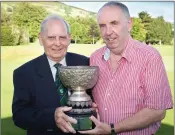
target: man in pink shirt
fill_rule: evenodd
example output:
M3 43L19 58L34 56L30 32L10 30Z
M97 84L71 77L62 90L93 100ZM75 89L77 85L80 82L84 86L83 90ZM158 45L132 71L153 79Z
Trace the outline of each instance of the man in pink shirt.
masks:
M166 73L165 68L163 64L162 59L158 51L152 47L135 40L131 37L130 33L132 26L132 21L127 7L121 3L117 2L108 2L100 9L97 16L97 20L99 25L101 34L106 46L101 48L93 53L90 58L90 64L93 66L99 66L100 70L99 80L93 90L93 96L99 112L100 120L92 116L90 119L95 123L96 127L95 129L87 131L80 131L80 133L95 134L107 134L130 135L152 135L156 133L160 126L161 120L165 118L166 110L172 108L172 97L171 92Z

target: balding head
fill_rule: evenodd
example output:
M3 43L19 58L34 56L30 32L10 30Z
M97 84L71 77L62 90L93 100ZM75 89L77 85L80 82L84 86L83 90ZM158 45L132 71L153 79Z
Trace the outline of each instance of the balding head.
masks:
M70 29L69 25L64 19L57 15L51 15L47 17L42 21L40 29L40 32L44 32L47 28L47 26L48 22L53 20L62 21L60 22L64 23L66 30L67 28L67 33L70 34Z
M111 6L115 7L120 8L123 13L124 13L125 17L129 20L130 18L130 14L128 9L127 6L119 2L115 1L112 1L108 2L101 7L98 12L98 14L99 14L101 10L105 7L110 7Z

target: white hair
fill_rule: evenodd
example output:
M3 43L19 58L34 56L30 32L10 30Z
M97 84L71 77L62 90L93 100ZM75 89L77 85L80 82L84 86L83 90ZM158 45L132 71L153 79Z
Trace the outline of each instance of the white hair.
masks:
M64 21L62 22L66 25L67 33L70 34L70 29L69 25L64 19L57 15L55 14L51 14L53 15L50 15L44 19L41 23L40 30L40 32L43 32L45 30L46 26L46 24L49 23L47 22L51 20L55 20Z

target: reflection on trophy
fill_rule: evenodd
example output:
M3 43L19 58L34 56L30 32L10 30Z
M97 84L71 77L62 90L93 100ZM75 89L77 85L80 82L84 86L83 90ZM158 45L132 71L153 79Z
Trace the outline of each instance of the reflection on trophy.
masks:
M95 117L96 114L91 105L92 105L92 100L90 96L86 93L86 90L91 89L96 83L98 79L99 72L99 68L96 66L64 66L60 67L60 74L59 74L61 82L62 82L65 87L72 90L72 94L69 96L67 104L69 106L73 109L66 114L77 119L77 124L74 124L73 126L75 130L87 130L92 129L93 122L88 118L92 115L94 115Z

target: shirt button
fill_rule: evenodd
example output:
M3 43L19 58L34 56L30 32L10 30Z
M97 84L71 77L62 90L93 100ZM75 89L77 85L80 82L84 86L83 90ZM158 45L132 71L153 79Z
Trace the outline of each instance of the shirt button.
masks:
M107 110L107 108L104 109Z

